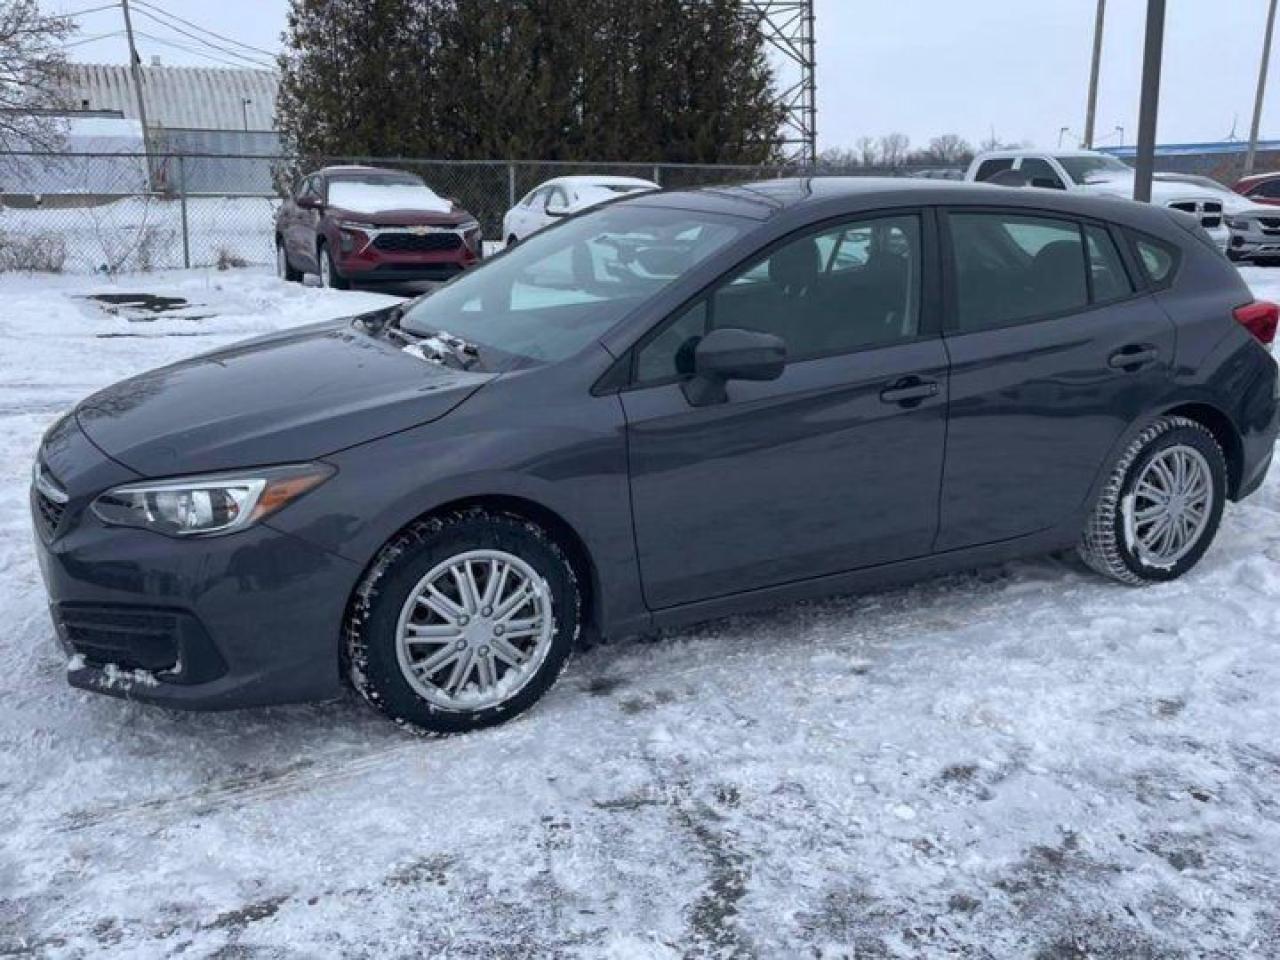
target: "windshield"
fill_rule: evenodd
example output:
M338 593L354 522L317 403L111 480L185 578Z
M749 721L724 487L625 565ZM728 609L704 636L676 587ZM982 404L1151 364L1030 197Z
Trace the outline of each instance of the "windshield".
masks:
M752 221L700 212L647 206L615 205L573 218L534 235L508 251L408 306L400 321L400 329L423 337L445 332L475 345L481 352L496 351L523 360L546 362L563 359L581 350L625 316L635 306L658 293L709 256L751 228Z
M410 177L391 178L374 174L362 177L350 176L331 180L328 189L328 203L335 207L357 213L374 214L397 210L413 210L446 213L451 210L451 203L438 195L419 179Z
M1104 155L1094 156L1061 156L1055 157L1075 183L1087 183L1091 178L1106 179L1108 174L1117 174L1132 175L1134 170L1116 157Z

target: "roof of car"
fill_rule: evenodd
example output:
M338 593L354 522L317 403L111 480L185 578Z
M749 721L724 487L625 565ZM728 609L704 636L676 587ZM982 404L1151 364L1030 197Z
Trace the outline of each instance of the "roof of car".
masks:
M640 178L620 176L568 175L550 179L539 186L545 187L552 185L577 186L593 185L648 186L655 186L654 182Z
M408 171L377 167L365 165L335 165L322 168L315 172L322 175L343 174L380 174L390 176L417 176Z
M1119 198L1068 191L1015 188L993 184L939 179L834 176L779 179L748 183L641 194L618 203L704 210L764 220L797 209L822 206L842 207L841 201L853 201L848 209L873 209L882 203L886 206L973 204L997 207L1026 207L1147 226L1163 222L1159 212L1165 208Z
M1259 173L1243 177L1238 180L1236 184L1249 184L1262 182L1273 179L1280 178L1280 171L1273 171L1271 172Z
M1083 149L1056 149L1050 150L1031 148L1011 148L984 151L976 155L975 159L992 156L1011 157L1032 157L1043 156L1066 157L1086 157L1111 156L1098 151Z

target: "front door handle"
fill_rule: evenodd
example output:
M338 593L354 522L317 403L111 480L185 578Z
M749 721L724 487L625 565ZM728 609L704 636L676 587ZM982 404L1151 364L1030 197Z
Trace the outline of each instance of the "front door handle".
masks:
M939 384L935 381L923 379L913 376L899 380L883 389L880 394L881 401L887 404L894 403L904 406L916 406L924 400L936 396L939 391Z
M1159 350L1153 346L1132 344L1121 348L1110 355L1108 363L1111 368L1129 372L1133 372L1159 359Z

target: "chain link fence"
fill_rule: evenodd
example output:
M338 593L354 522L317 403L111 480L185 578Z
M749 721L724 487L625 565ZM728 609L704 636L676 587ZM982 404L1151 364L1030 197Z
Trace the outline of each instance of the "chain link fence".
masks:
M400 157L311 157L306 164L282 155L173 152L147 154L0 152L0 271L116 273L192 267L262 265L274 263L274 219L283 195L297 175L326 166L357 163L417 173L439 195L453 199L480 221L487 241L500 242L503 214L535 187L552 177L593 174L641 177L673 189L798 175L940 175L939 169L811 169L783 166L735 166L690 164L448 161Z

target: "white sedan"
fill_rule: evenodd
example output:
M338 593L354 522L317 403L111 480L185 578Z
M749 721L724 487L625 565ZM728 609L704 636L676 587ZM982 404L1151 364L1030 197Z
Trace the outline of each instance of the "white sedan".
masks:
M659 190L660 186L652 181L631 177L589 176L566 176L548 180L531 191L506 213L503 220L503 238L509 247L559 219L626 194Z

